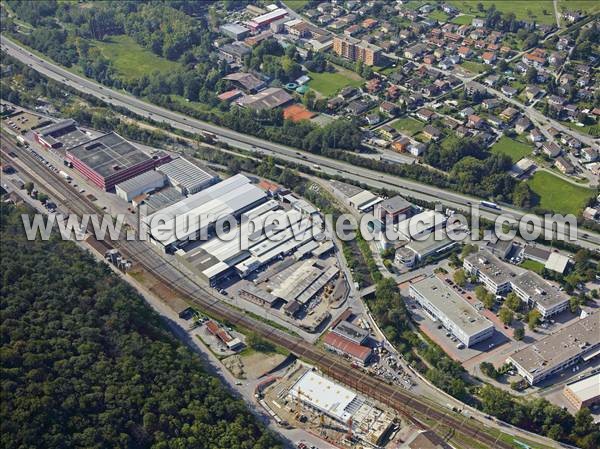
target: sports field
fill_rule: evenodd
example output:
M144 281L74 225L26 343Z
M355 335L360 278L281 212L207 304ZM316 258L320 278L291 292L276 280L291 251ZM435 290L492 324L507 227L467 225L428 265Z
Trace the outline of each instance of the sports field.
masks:
M91 44L98 48L105 57L110 60L121 78L126 79L134 79L139 78L154 71L158 71L162 73L167 73L180 67L179 63L165 59L140 46L133 38L125 35L110 36L104 41L93 41Z
M578 214L585 206L588 200L595 195L595 191L586 187L574 185L550 173L543 171L538 171L534 175L527 183L534 192L540 197L539 206L549 210L564 214Z
M307 72L311 79L308 86L325 97L330 97L337 93L338 91L347 86L359 87L364 83L364 79L354 72L340 67L336 67L336 72L325 72L321 73L313 72Z
M514 140L508 137L502 136L491 148L492 153L500 153L508 155L514 163L523 158L530 155L533 149L533 147L523 143Z

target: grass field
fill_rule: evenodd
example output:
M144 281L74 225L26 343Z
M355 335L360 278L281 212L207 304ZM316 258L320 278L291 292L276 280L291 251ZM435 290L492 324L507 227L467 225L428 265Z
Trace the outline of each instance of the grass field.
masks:
M514 163L526 156L530 155L533 149L532 147L526 144L517 141L503 135L491 148L492 153L500 153L508 155Z
M123 35L109 37L106 41L93 41L92 45L96 46L107 59L111 60L114 67L123 79L134 79L153 72L158 71L162 73L166 73L180 67L180 64L158 56L137 44L130 36Z
M290 8L295 11L298 11L305 7L308 2L308 0L285 0L283 3Z
M558 11L561 12L563 8L567 10L581 10L588 14L600 12L600 3L596 0L558 0Z
M518 20L522 20L544 24L556 24L552 0L540 0L533 2L521 0L505 0L493 2L473 0L451 0L450 3L461 10L464 14L472 14L478 16L485 16L485 12L493 3L497 10L503 13L513 12ZM477 9L477 3L482 3L485 11L481 12Z
M472 61L464 61L459 65L470 72L477 74L482 73L490 69L490 67L482 63L480 63Z
M399 119L391 124L395 129L404 134L409 136L413 136L418 133L424 128L424 124L417 120L410 117L404 117Z
M431 13L427 16L431 19L436 20L443 23L448 21L449 16L444 12L440 10L436 10Z
M463 15L453 18L451 22L458 25L470 25L475 17L476 16L470 15Z
M549 210L564 214L578 214L584 207L589 199L595 195L595 190L580 186L574 185L550 173L543 171L538 171L534 175L527 183L534 192L540 197L539 206Z
M521 267L534 272L541 275L541 273L544 268L544 264L541 263L537 261L527 259L523 261L520 265L520 267Z
M308 86L326 97L332 96L344 87L349 86L358 87L363 84L365 80L355 73L349 70L340 67L336 67L337 72L322 72L324 73L311 72L307 73L311 78Z

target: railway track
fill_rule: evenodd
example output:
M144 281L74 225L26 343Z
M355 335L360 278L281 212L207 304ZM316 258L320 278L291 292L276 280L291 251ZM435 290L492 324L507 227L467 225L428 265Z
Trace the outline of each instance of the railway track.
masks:
M491 449L512 449L512 446L485 432L482 424L461 415L443 412L425 400L351 367L350 363L340 357L312 345L297 337L271 326L227 305L209 288L200 285L158 254L147 244L141 241L113 240L106 241L97 239L90 233L95 246L108 249L116 248L126 257L137 263L176 294L192 303L210 315L235 325L254 330L261 336L320 368L326 375L348 386L389 406L422 428L428 428L421 417L424 416ZM46 168L26 150L19 149L3 138L2 153L11 163L24 172L35 178L40 179L50 186L57 201L77 215L102 213L90 199L77 193L62 177ZM3 146L11 146L10 150L17 154L17 158L11 157Z

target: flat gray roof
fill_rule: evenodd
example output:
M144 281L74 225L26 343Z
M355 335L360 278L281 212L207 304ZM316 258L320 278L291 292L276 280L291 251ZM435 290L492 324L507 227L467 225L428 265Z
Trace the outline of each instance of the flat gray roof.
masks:
M421 257L425 257L436 252L450 247L458 243L453 241L444 233L442 233L442 237L440 240L436 240L435 232L430 233L425 240L415 240L410 242L405 246L414 252Z
M565 302L569 300L569 296L559 290L557 286L551 284L535 273L530 271L527 271L511 280L511 283L525 292L534 301L542 306L546 309L551 308L557 305Z
M144 204L148 207L148 213L151 214L159 210L169 206L183 199L184 195L182 194L176 189L172 187L167 187L157 192L152 193L149 197L144 200Z
M199 167L186 159L179 157L165 164L159 165L158 170L166 175L173 184L181 186L188 190L193 190L208 183L217 177Z
M369 336L369 331L366 330L347 321L342 321L331 331L355 343L360 344Z
M486 275L498 285L504 284L514 278L514 274L510 268L488 250L482 248L479 252L469 255L465 259L478 269L478 270Z
M396 213L404 210L412 206L412 204L401 196L399 195L387 199L381 202L379 206L385 210L390 213Z
M583 402L600 396L600 373L575 382L567 385L566 387L576 396Z
M64 148L68 149L74 147L92 139L84 132L77 128L75 120L71 119L67 119L59 122L51 124L34 131L46 141L52 145L56 142L60 142Z
M132 144L114 132L112 132L74 147L67 151L86 165L105 178L122 170L137 165L150 159L150 156L140 150Z
M409 286L437 307L444 315L458 326L468 335L473 335L493 326L491 321L479 314L479 312L461 296L436 276L430 276L422 280L412 284Z
M166 179L162 173L152 170L150 170L139 175L122 182L116 185L123 191L128 192L135 191L146 186L148 183L152 183L160 181Z
M349 184L334 180L329 181L333 187L344 195L348 198L350 198L358 194L364 190L359 187Z
M595 313L567 326L511 355L510 358L531 374L550 370L554 367L558 366L578 355L582 355L600 344L600 313Z

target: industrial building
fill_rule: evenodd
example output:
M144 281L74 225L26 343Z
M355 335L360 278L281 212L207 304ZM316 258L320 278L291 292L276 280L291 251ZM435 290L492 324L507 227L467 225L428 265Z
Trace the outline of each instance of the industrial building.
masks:
M600 313L594 313L571 324L512 354L506 361L511 364L517 369L518 373L532 385L537 383L567 368L582 362L586 362L600 355Z
M464 258L463 266L467 273L477 276L478 280L482 283L487 290L496 295L500 295L509 292L511 288L511 280L516 276L508 266L486 249L482 249L478 252L470 255Z
M236 40L241 40L248 36L250 30L247 28L241 25L233 23L228 23L223 25L218 28L222 33Z
M471 346L492 336L494 332L494 326L488 319L484 317L468 302L436 276L430 276L420 281L411 284L409 288L410 296L417 301L434 321L438 321L459 340L467 347Z
M416 240L409 242L406 246L406 248L413 252L417 260L423 260L429 257L435 257L446 252L455 246L458 243L448 238L445 232L441 231L440 239L436 235L436 233L432 233L422 240Z
M531 308L535 308L540 312L543 319L546 319L569 308L569 297L555 285L551 284L535 273L528 271L510 280L513 292Z
M335 36L333 42L333 49L335 54L354 61L361 61L366 65L370 66L377 65L380 61L382 51L380 47L352 37L339 35L341 36Z
M584 407L590 408L597 404L600 404L600 373L598 373L593 375L569 384L564 387L563 394L572 405L573 405L577 411Z
M180 157L160 166L158 170L166 176L172 186L185 195L190 195L198 192L218 182L219 177L199 167L186 159Z
M243 213L268 200L266 193L250 183L250 179L243 175L238 174L176 203L144 218L142 222L152 243L159 245L167 251L176 248L209 232L218 220L230 216L237 219Z
M63 148L67 149L81 144L90 140L90 137L84 132L79 129L75 120L72 119L62 120L62 121L45 126L34 131L34 137L39 144L47 148L51 148L55 149L59 148Z
M84 176L101 189L108 191L113 189L116 185L169 161L171 156L161 152L150 156L140 150L135 146L115 133L111 132L66 150L66 159Z
M334 327L331 332L340 336L355 343L360 345L364 344L369 336L369 331L366 330L347 321L342 321Z
M401 216L408 217L412 210L412 204L399 195L384 200L375 206L375 217L385 223L394 223L398 221Z
M251 30L256 31L268 26L269 24L273 22L281 19L287 15L287 10L280 8L275 9L259 16L255 17L251 20L245 23Z
M432 210L426 210L400 222L394 227L397 233L399 238L409 241L417 239L420 239L426 235L432 233L433 231L442 227L446 220L445 216L439 212Z
M150 192L163 187L166 181L165 175L158 171L151 170L129 179L115 186L115 191L117 196L125 201L129 202L139 195Z
M328 332L323 339L323 343L326 348L340 355L347 357L354 363L363 367L367 365L372 357L373 353L372 349L370 347L364 346L341 336L337 333L333 332Z

